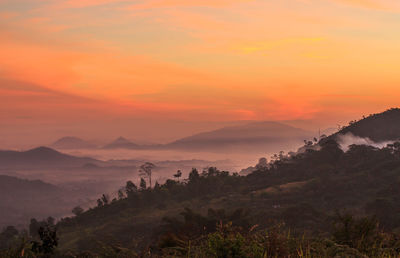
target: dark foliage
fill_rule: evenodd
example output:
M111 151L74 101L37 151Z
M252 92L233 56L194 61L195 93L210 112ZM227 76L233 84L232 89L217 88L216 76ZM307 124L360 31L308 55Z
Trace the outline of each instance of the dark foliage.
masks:
M47 224L43 226L42 226L38 229L38 233L40 240L41 241L32 241L32 249L33 253L38 254L42 254L46 255L51 254L55 251L54 250L58 245L57 229L52 225L51 224Z
M376 142L394 140L400 139L400 108L392 108L382 113L369 115L369 116L358 121L351 121L348 126L344 127L336 134L329 138L332 138L339 134L351 133L354 135L361 137L367 137L372 140Z

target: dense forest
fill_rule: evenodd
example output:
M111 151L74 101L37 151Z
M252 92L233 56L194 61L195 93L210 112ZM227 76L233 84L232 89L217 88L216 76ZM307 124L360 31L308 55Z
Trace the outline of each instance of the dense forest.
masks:
M392 109L383 113L369 116L358 121L353 121L336 134L305 142L305 151L287 154L281 152L273 156L269 162L262 161L255 167L255 171L245 176L211 167L200 170L193 168L187 179L180 178L182 174L179 170L174 177L161 184L151 181L151 163L143 166L143 177L139 186L128 180L115 199L105 194L98 199L97 206L85 211L78 206L73 209L75 216L64 218L56 222L51 218L40 220L32 219L28 230L20 231L11 226L4 229L0 236L1 257L398 257L400 252L400 140L400 109ZM366 145L351 145L345 153L335 137L347 133L377 141L393 141L381 149Z

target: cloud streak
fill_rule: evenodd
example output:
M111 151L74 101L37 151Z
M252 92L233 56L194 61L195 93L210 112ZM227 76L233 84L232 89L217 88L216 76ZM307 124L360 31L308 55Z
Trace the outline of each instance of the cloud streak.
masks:
M396 12L400 11L400 5L399 1L391 0L334 0L335 2L364 8L382 11L395 12Z
M254 2L256 0L194 0L190 1L180 0L148 0L150 1L145 1L131 5L130 5L125 9L130 10L141 10L161 8L165 8L180 7L178 8L187 7L197 7L218 8L222 8L227 6L231 6L237 4Z
M243 0L230 1L136 0L39 0L2 0L1 4L0 23L0 76L12 80L21 80L48 88L55 91L111 103L120 114L147 115L185 119L238 119L309 118L327 111L338 116L343 109L343 99L328 97L352 95L362 86L366 96L382 96L382 100L377 100L374 107L387 103L390 98L382 94L390 91L394 97L400 78L397 73L400 39L396 33L398 25L393 19L383 19L379 10L398 6L397 2L387 0L379 1L336 0L316 1L311 0L303 1L284 0L279 1ZM38 98L41 93L16 92L3 89L3 94L29 98ZM361 110L371 108L361 101L345 102L346 109ZM353 6L367 8L368 16Z

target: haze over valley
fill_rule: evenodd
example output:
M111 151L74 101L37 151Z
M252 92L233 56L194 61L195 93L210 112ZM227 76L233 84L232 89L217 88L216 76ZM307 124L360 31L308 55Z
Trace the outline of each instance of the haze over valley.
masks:
M5 150L0 151L0 173L3 177L5 184L17 185L4 192L7 197L3 199L1 206L15 207L4 212L0 221L2 226L13 224L23 228L31 217L42 217L51 216L58 219L71 214L71 207L79 206L85 208L94 207L99 196L106 194L112 198L116 198L118 190L122 188L126 181L132 181L136 184L140 183L140 166L146 162L152 162L155 166L152 177L154 181L161 184L172 178L176 171L182 171L182 179L187 178L192 168L204 169L215 167L221 170L245 175L256 170L255 165L260 157L266 157L267 162L279 153L289 153L303 152L307 143L327 136L322 132L334 132L338 129L319 130L317 135L309 131L278 122L243 122L238 125L230 126L206 132L199 133L163 144L136 143L124 137L119 137L111 142L100 144L74 136L66 136L46 145L23 151ZM368 138L361 138L366 134L361 132L359 137L350 132L344 131L337 139L345 151L352 144L366 144L384 147L387 143L376 143ZM29 199L21 199L24 194L14 196L13 192L20 188L19 184L28 185ZM32 201L41 203L41 207L30 203ZM383 140L380 138L372 138L376 140ZM22 210L20 203L24 203Z
M28 185L32 185L31 189L33 201L42 203L42 207L27 206L22 210L18 210L19 216L15 216L15 210L9 208L9 214L3 212L1 226L12 224L24 227L31 217L39 217L52 216L56 218L60 218L71 214L71 207L80 206L86 208L95 205L98 197L105 193L115 197L118 189L122 187L126 181L131 180L138 184L140 179L138 172L140 165L146 162L151 162L156 165L153 176L155 181L162 183L171 178L178 170L182 171L182 178L186 178L193 167L201 169L213 167L232 172L239 172L244 168L256 164L259 157L268 157L280 151L286 151L295 150L302 145L304 140L313 138L313 133L308 131L276 122L243 122L238 125L225 127L215 130L196 134L163 144L137 144L123 137L119 137L113 141L102 145L74 136L65 136L48 145L31 149L15 151L11 150L0 150L0 174L9 176L8 180L14 179L16 184L22 179ZM42 195L43 190L37 186L38 182L54 190ZM13 194L8 191L10 195L2 205L12 206ZM28 200L15 198L16 208Z

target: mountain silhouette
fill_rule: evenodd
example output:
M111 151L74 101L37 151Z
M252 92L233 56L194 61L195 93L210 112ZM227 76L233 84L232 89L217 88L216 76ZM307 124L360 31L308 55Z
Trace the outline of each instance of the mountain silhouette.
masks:
M255 122L243 125L226 127L213 131L201 133L175 141L164 146L166 148L188 150L237 150L256 151L260 150L267 151L273 150L278 151L293 146L293 144L301 144L303 140L314 136L313 133L281 123L265 121L263 122Z
M396 140L400 139L400 108L393 108L384 112L370 115L358 121L353 121L347 126L343 128L338 132L330 137L335 137L340 134L344 134L351 133L356 136L364 138L368 138L367 137L375 142L379 142Z
M54 185L47 183L44 182L40 180L28 180L6 175L0 175L0 191L2 196L3 196L8 193L14 189L19 189L18 191L28 192L31 191L39 191L47 193L57 191L61 190L60 189Z
M88 149L95 148L96 146L86 141L76 137L75 137L68 136L66 137L61 138L52 144L51 147L57 149Z
M0 219L0 229L8 225L13 225L25 227L31 218L42 218L50 216L61 216L70 212L71 206L76 204L77 202L73 193L61 187L39 180L31 180L5 175L0 175L0 208L1 212Z
M0 151L0 168L20 168L24 167L28 168L32 168L59 167L80 167L88 163L98 164L103 162L91 158L83 157L77 157L61 153L53 149L46 147L40 147L26 151Z
M159 150L166 150L171 149L175 150L198 151L223 151L227 150L246 151L278 151L284 149L296 147L305 140L316 135L308 131L277 122L263 121L265 122L256 122L240 125L225 127L212 131L199 133L188 137L182 138L170 143L164 144L140 145L132 142L123 137L119 137L111 143L102 147L105 149L136 149Z
M116 149L120 148L131 149L135 149L140 147L140 145L136 144L121 136L109 144L104 146L103 148L108 149Z

